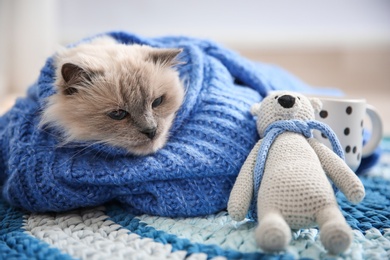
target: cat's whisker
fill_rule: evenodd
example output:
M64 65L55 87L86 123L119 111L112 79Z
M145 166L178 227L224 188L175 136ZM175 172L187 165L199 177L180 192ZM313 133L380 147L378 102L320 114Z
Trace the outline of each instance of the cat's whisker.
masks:
M36 126L38 130L46 134L59 140L60 138L61 140L61 136L57 135L56 135L52 132L46 129L50 128L50 126L48 125L40 126L39 124ZM35 125L35 123L28 118L28 117L23 114L20 114L21 118L22 116L24 120L32 124L33 125ZM38 111L39 110L35 111L38 112Z
M72 149L82 148L75 152L72 156L62 163L60 166L62 166L83 153L84 152L88 152L88 149L93 146L98 144L102 144L110 146L114 143L117 143L119 147L121 143L117 141L120 139L120 135L115 136L111 138L104 140L88 142L73 142L68 140L63 136L54 134L53 131L47 130L54 127L48 124L42 126L38 127L38 130L56 139L58 143L51 145L41 145L34 147L37 149L58 149L62 148L67 149L67 148ZM96 149L95 158L97 158L105 151L102 149L100 150ZM32 124L36 124L29 119L25 114L21 114L24 120ZM105 158L106 160L110 154L105 154ZM107 126L107 130L111 128ZM132 154L128 152L129 156ZM35 112L39 113L38 110Z
M60 163L60 167L61 167L75 158L80 155L82 155L83 152L90 152L87 149L91 148L90 147L98 144L102 142L98 141L95 141L97 142L92 142L85 146L81 149L78 150L71 156L61 164Z

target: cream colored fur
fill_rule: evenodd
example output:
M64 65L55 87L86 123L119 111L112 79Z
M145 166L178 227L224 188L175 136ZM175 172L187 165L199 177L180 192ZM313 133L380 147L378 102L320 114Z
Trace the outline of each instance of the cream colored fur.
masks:
M163 147L169 136L169 131L176 114L183 101L184 95L184 90L178 74L174 67L178 63L177 56L181 50L175 49L158 49L147 46L120 44L110 37L97 38L89 43L84 43L72 48L68 48L59 52L55 59L56 71L56 79L55 84L57 93L47 99L47 105L42 114L41 126L55 127L61 131L63 143L80 142L103 143L124 148L130 153L137 155L144 155L152 153ZM80 68L80 73L74 73L69 81L65 81L63 68L64 64L73 64ZM114 120L108 116L111 111L123 110L129 113L123 120ZM151 139L143 132L156 127L155 137ZM152 107L152 103L161 96L163 102L156 107Z

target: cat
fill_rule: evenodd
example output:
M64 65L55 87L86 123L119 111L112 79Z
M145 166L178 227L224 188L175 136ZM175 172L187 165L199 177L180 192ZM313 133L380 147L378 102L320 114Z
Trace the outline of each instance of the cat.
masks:
M180 62L178 56L182 49L161 49L139 44L128 45L122 44L109 37L100 37L88 43L81 44L75 47L59 51L55 57L56 73L55 83L56 93L49 97L41 117L40 126L54 126L62 132L64 144L74 142L84 142L101 143L126 149L129 153L140 156L154 153L166 144L171 126L178 110L183 102L185 92L183 84L176 69Z

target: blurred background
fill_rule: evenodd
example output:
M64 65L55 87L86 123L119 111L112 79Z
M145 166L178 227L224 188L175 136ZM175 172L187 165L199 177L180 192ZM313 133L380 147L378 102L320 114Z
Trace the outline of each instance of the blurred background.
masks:
M385 132L390 135L390 109L389 105L390 91L390 0L329 0L325 1L313 0L274 0L270 1L252 0L235 1L231 0L186 0L146 0L142 1L128 0L33 0L0 0L0 114L10 107L16 96L24 95L26 88L36 80L47 57L51 55L61 46L101 32L116 30L123 30L146 36L175 35L185 35L210 39L228 47L251 59L279 65L313 86L341 88L348 96L367 98L368 102L377 107L385 122Z

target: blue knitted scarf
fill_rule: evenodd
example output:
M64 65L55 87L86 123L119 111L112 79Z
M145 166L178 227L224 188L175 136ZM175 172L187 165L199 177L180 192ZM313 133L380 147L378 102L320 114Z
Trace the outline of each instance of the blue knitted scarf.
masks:
M268 154L270 148L277 137L281 134L287 131L301 134L307 138L313 137L311 130L313 129L321 131L329 140L332 146L333 150L338 156L344 160L344 153L335 133L333 131L329 126L321 122L314 120L303 121L301 120L281 120L273 123L268 126L264 132L264 136L262 140L256 160L254 171L254 195L251 206L250 218L257 219L256 215L257 201L258 194L260 185L263 175L265 164ZM333 187L334 191L337 192L337 188L334 184Z
M315 94L314 90L284 71L276 67L252 62L227 49L209 41L185 37L173 37L145 38L122 32L114 32L107 34L119 42L125 44L141 44L161 48L179 48L184 49L180 58L184 63L178 69L180 76L184 81L186 94L184 103L178 112L170 132L170 137L165 147L154 154L140 157L132 156L122 149L103 145L92 145L88 143L80 143L61 146L61 132L56 129L39 129L38 124L41 112L45 107L47 98L55 93L55 69L53 57L49 57L40 74L37 82L30 87L26 97L18 99L14 106L4 115L0 117L0 182L4 199L12 205L36 212L53 211L63 211L81 207L94 206L115 200L126 206L130 212L137 214L144 213L154 215L177 217L187 217L211 214L226 208L227 200L236 177L245 159L258 139L255 122L249 112L251 105L261 100L269 91L285 89ZM87 42L92 38L81 41Z

